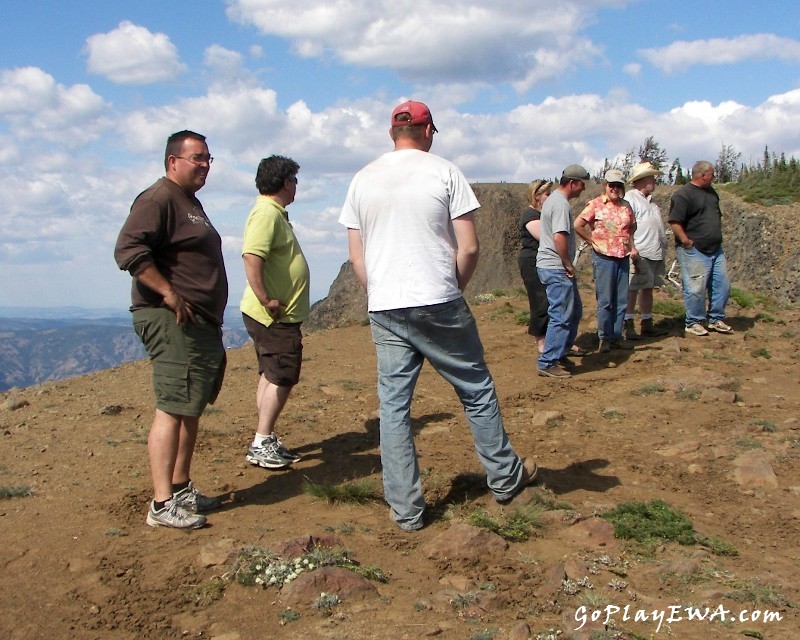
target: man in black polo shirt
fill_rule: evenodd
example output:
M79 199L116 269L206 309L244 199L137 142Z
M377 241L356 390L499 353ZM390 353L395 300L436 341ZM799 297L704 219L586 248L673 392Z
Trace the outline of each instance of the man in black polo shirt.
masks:
M722 226L718 195L711 185L714 175L714 167L709 161L699 161L693 166L691 182L676 190L672 197L668 221L674 233L676 244L676 252L681 271L685 308L685 333L697 336L705 336L711 330L721 333L732 333L733 329L724 322L725 308L729 295L730 287L725 256L722 247ZM708 331L703 323L708 318ZM709 301L706 308L706 291Z

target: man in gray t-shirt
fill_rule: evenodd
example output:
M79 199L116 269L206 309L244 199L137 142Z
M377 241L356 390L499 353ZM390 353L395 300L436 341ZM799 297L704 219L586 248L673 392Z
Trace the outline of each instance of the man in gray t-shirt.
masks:
M540 280L545 287L549 305L548 311L549 321L545 339L545 347L538 359L538 371L540 376L562 378L570 377L570 372L564 367L565 359L575 340L582 313L582 304L578 290L572 258L575 253L575 240L572 218L572 211L568 201L579 196L585 190L585 183L591 176L581 165L571 165L564 169L558 187L545 202L542 210L540 228L540 244L537 256L537 270Z

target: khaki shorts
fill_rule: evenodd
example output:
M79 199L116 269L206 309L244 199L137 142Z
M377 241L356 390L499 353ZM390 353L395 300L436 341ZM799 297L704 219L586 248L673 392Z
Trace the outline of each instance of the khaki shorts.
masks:
M302 359L302 342L301 323L284 323L276 322L267 327L246 315L242 314L244 326L253 340L257 357L259 371L270 383L283 387L291 387L299 383Z
M635 262L632 261L629 283L629 290L633 290L652 289L656 287L664 286L665 282L664 278L666 273L664 260L653 260L641 257Z
M220 327L205 320L201 315L195 313L195 323L182 326L177 324L175 313L166 308L135 309L132 317L134 330L141 339L153 365L153 384L157 409L174 415L197 417L201 415L207 404L213 404L221 388L226 364L226 356Z

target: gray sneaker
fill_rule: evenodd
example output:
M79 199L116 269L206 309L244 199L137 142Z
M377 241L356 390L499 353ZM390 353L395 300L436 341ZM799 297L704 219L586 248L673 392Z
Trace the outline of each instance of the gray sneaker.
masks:
M164 508L159 511L155 511L153 502L151 501L148 511L146 522L149 526L154 527L162 526L181 529L196 529L204 526L207 521L205 516L189 512L185 508L181 506L173 499L166 501Z
M298 454L294 451L285 448L280 439L276 437L275 442L276 446L276 450L279 455L292 463L297 462L302 459L302 456Z
M218 497L209 497L199 493L191 480L189 486L174 494L172 500L186 510L192 513L200 513L210 511L219 508L222 503L222 499Z
M259 448L251 445L246 455L246 460L251 464L265 468L275 469L283 468L291 465L293 461L282 456L279 450L277 441L265 441Z

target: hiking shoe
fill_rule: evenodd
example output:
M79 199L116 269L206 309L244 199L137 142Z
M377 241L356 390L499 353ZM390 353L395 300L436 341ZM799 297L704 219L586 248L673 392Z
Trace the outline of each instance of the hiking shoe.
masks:
M199 493L191 480L189 486L174 494L171 500L190 513L198 513L210 511L219 508L222 503L222 499L218 497L209 497Z
M627 341L623 339L618 339L610 341L610 348L613 350L634 350L634 345Z
M538 376L557 378L567 378L571 377L571 373L560 364L555 365L544 369L540 368L538 370Z
M258 447L251 445L246 455L246 460L251 464L265 468L276 469L283 468L291 465L293 461L282 456L279 451L277 440L273 441L265 440L262 445Z
M610 342L605 340L601 340L599 344L599 347L598 352L602 354L603 353L607 353L611 350L611 346Z
M513 492L508 498L500 499L495 499L498 503L505 505L509 503L527 487L535 483L538 472L538 466L534 460L526 458L521 458L522 468L521 480Z
M302 459L302 456L298 454L294 451L285 448L280 439L276 437L275 442L276 446L276 450L279 455L293 463L298 461Z
M625 339L631 341L635 341L640 339L640 336L636 333L633 319L624 320L623 330ZM642 321L642 326L643 328L642 335L644 335L644 321Z
M579 347L577 345L573 345L570 350L566 351L565 357L583 357L588 355L589 351Z
M159 511L155 511L153 500L150 504L146 520L147 525L154 527L162 526L180 529L194 529L202 527L206 524L207 520L205 516L190 512L176 502L174 498L167 501L164 508Z
M538 467L535 461L527 458L522 458L521 461L523 469L522 476L519 487L521 489L535 482L538 472Z
M641 337L660 337L668 335L670 333L666 329L656 328L652 319L643 319L641 322ZM627 339L631 339L630 337L626 335Z
M729 334L735 332L731 327L721 320L717 320L708 323L708 329L721 333Z
M696 323L685 327L685 334L688 334L696 336L707 336L709 332L700 323Z

